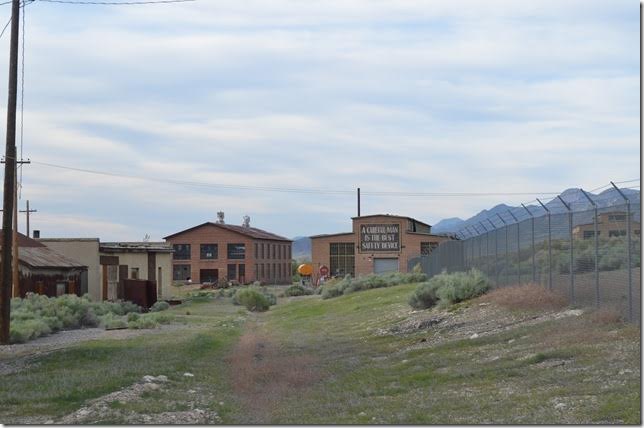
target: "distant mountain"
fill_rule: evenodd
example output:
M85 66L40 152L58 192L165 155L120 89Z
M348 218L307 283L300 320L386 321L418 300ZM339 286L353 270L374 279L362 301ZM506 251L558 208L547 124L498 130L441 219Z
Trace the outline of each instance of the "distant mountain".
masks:
M504 204L499 204L490 209L484 210L466 220L458 218L450 218L439 221L432 228L433 233L455 233L467 227L471 233L481 233L492 228L490 221L497 227L502 226L504 221L508 223L515 223L513 216L520 221L531 217L522 206L511 206ZM571 188L565 190L559 195L570 207L575 212L592 210L593 206L580 189ZM599 208L624 205L624 199L613 187L598 194L587 193ZM565 207L557 197L545 204L552 214L557 214L567 212ZM640 191L632 189L621 189L633 206L638 206L640 202ZM542 216L546 211L538 204L527 205L528 210L535 216ZM576 217L581 221L589 221L579 213ZM635 212L634 220L639 221L639 212Z
M292 257L296 260L300 260L304 259L309 260L311 259L311 238L304 236L298 236L293 238L292 253Z

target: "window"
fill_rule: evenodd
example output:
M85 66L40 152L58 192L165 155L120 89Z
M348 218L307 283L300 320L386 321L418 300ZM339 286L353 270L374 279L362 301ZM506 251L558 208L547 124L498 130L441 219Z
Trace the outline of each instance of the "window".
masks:
M131 268L130 275L130 279L139 279L139 268Z
M612 237L626 236L626 230L609 230L609 238Z
M584 231L583 234L583 239L589 239L594 237L594 230L589 230L591 231ZM598 231L597 236L600 236L601 232L602 231Z
M228 259L244 259L245 257L245 244L241 243L235 243L233 244L228 244L227 247L227 255Z
M625 222L626 220L626 215L624 214L612 214L608 215L608 221L617 222Z
M227 279L230 280L235 280L236 278L236 271L237 269L235 264L228 264L227 267Z
M420 246L421 255L429 255L434 249L438 247L439 243L440 242L436 242L432 241L433 242L421 242L421 248Z
M190 277L190 265L184 264L178 264L173 266L173 280L177 281L181 281L186 280Z
M259 280L259 265L257 264L255 264L254 268L254 272L255 280Z
M239 264L238 267L238 275L239 281L244 282L245 282L245 264Z
M178 260L189 260L191 257L191 245L189 244L174 244L173 247L174 251L173 255L173 259Z
M265 257L265 245L263 242L261 245L261 259L264 259Z
M282 271L282 264L278 264L278 277L279 279L283 278Z
M282 257L283 246L281 245L276 246L278 247L278 259L280 259L281 260L283 256Z
M291 252L291 245L287 245L288 256L287 259L292 259Z
M331 275L335 275L342 276L347 274L354 275L355 273L355 248L353 243L330 243L330 271Z
M200 249L200 258L203 259L217 259L218 257L218 245L216 244L201 244Z
M259 254L258 247L259 247L258 243L255 243L254 246L254 256L256 260L258 257L258 252Z
M260 266L260 278L263 279L265 278L265 274L264 265L263 262ZM263 247L263 244L262 245Z
M270 247L271 245L271 256L270 258L274 259L275 257L275 244L271 244Z

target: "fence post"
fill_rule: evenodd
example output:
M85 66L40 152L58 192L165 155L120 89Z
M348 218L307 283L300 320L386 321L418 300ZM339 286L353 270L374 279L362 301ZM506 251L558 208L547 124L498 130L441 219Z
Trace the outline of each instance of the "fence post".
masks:
M584 190L580 188L579 189L582 193L588 200L594 208L594 255L595 261L594 265L595 277L595 287L596 307L599 308L600 304L599 272L598 267L598 209L596 204Z
M517 226L517 261L518 259L517 267L518 283L520 286L521 282L521 269L520 262L521 264L520 255L520 228L518 219L514 216L510 210L507 211L511 215L515 222Z
M537 198L538 202L547 213L548 227L548 289L552 291L552 263L551 240L551 213L549 209Z
M627 251L628 285L628 301L629 321L633 323L632 292L632 280L631 257L631 218L630 201L620 189L611 181L611 185L615 188L625 201L627 208Z
M532 255L532 280L534 284L536 281L536 274L535 251L535 244L534 217L528 208L522 203L523 208L527 211L531 218L531 233Z
M508 238L508 228L507 223L503 219L498 213L496 214L502 222L504 226L505 232L505 244L506 264L506 286L509 281L508 280L509 255L508 246L509 245Z
M574 252L573 243L573 214L571 209L569 205L558 195L557 197L565 207L568 210L569 224L570 254L570 264L569 268L570 274L570 294L571 304L573 305L575 304L574 281L574 259L573 250Z
M498 258L498 232L495 226L488 217L487 221L491 224L491 225L494 231L495 241L495 250L494 267L494 271L496 279L496 285L498 288L499 284L499 279Z

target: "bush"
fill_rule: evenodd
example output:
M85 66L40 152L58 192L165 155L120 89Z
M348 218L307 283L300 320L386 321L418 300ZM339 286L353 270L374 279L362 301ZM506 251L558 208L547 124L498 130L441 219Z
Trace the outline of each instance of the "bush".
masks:
M475 268L467 272L446 273L444 272L419 285L410 297L409 304L413 307L419 309L424 309L429 308L438 303L449 304L457 303L466 300L482 295L490 289L489 279Z
M235 294L232 301L236 304L244 306L250 311L264 311L268 310L271 304L268 298L263 294L259 291L249 288L243 288L238 290Z
M284 292L285 297L286 296L298 296L309 295L313 294L313 290L304 287L300 285L292 285L287 288Z
M330 282L323 286L321 293L323 298L326 299L363 290L378 288L390 287L403 284L408 284L426 281L428 276L421 272L414 271L410 273L391 272L383 274L371 274L363 276L357 278L353 278L349 275L345 276L342 280Z
M140 316L140 314L132 312L133 313L129 313L126 318L128 322L131 322L139 320Z
M127 326L128 329L151 329L156 328L160 325L155 318L150 316L142 316L133 321L128 321Z
M23 298L13 298L11 304L12 342L22 342L65 329L74 329L88 327L96 327L104 323L102 319L108 314L122 316L127 314L140 312L140 307L130 302L94 302L87 296L79 297L75 295L65 295L58 297L50 297L29 293Z
M163 311L169 309L170 306L168 302L164 301L157 301L150 309L151 312L156 312Z
M101 317L100 318L100 325L107 329L115 329L124 328L128 327L126 320L124 316L120 316L110 312Z

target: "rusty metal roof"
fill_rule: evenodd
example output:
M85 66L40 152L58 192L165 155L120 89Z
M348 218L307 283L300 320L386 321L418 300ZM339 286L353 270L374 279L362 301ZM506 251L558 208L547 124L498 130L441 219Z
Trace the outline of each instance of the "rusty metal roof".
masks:
M62 269L85 268L88 267L79 262L63 255L45 246L40 247L19 247L19 262L33 268L55 268Z

